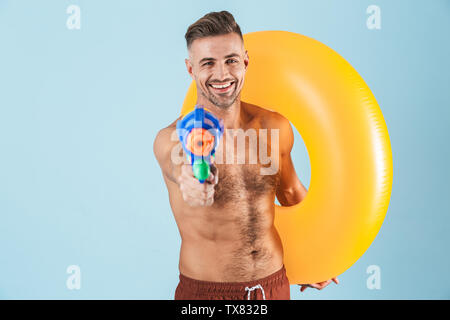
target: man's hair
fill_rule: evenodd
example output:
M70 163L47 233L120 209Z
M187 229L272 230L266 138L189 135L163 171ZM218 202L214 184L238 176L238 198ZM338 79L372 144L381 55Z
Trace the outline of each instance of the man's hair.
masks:
M221 11L219 12L211 12L205 15L194 23L189 26L185 36L186 41L188 50L189 50L193 41L197 39L212 36L222 35L234 32L238 34L243 42L243 37L239 26L234 19L233 15L227 11Z

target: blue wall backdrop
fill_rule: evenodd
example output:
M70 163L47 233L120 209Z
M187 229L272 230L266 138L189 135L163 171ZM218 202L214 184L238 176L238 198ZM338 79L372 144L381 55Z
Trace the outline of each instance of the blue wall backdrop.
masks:
M159 167L153 156L152 145L157 131L176 119L191 80L184 65L186 54L184 34L189 25L209 11L229 10L245 33L264 30L284 30L300 33L319 40L341 54L363 77L377 98L388 127L393 151L394 179L390 206L380 233L362 258L339 277L340 285L333 283L323 290L308 289L301 294L298 286L291 286L291 299L450 299L449 215L450 111L450 1L284 1L93 1L14 1L0 0L0 299L172 299L178 280L178 260L180 239ZM293 155L298 173L305 186L309 186L310 166L307 151L297 132ZM381 8L381 29L369 29L366 24L370 4ZM72 265L80 266L81 286L79 290L69 290L67 268ZM381 285L380 289L369 289L367 268L371 265L380 267ZM70 15L66 11L71 4L80 7L80 29L69 29L66 23Z

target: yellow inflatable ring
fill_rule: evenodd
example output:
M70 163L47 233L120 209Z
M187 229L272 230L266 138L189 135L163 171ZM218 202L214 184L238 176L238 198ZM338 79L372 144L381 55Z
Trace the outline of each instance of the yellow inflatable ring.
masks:
M249 65L240 100L278 112L290 120L302 137L308 152L311 165L311 179L307 195L300 204L288 207L276 206L275 225L282 240L284 251L284 262L290 284L314 283L330 279L341 274L355 263L369 247L378 233L386 214L391 193L393 169L391 148L387 129L383 116L375 98L367 85L354 68L335 51L318 41L303 35L284 31L264 31L244 34L244 44L249 54ZM189 89L181 111L182 116L193 109L197 98L196 88L194 80Z

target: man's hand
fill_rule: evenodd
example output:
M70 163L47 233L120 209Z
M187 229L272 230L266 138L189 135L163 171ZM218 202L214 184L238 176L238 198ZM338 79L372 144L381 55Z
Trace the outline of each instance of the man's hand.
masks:
M184 201L188 203L191 206L211 206L214 201L214 188L218 181L218 170L214 163L211 163L210 168L210 176L202 183L195 177L191 165L187 164L183 164L181 167L181 173L178 179L179 186L183 196Z
M321 290L331 283L331 281L336 282L334 283L339 284L339 280L336 277L329 280L317 283L311 284L299 284L301 287L300 291L302 292L308 288L308 287L313 288L317 288L315 289Z

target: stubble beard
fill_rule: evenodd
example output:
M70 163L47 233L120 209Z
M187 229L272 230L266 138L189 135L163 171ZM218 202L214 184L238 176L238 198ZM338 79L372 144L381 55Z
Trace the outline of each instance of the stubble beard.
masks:
M234 85L235 87L233 92L226 102L220 102L216 95L209 90L209 88L206 90L208 90L207 94L201 89L199 87L200 94L214 105L223 110L225 110L229 108L235 101L238 96L238 93L236 87L236 82Z

